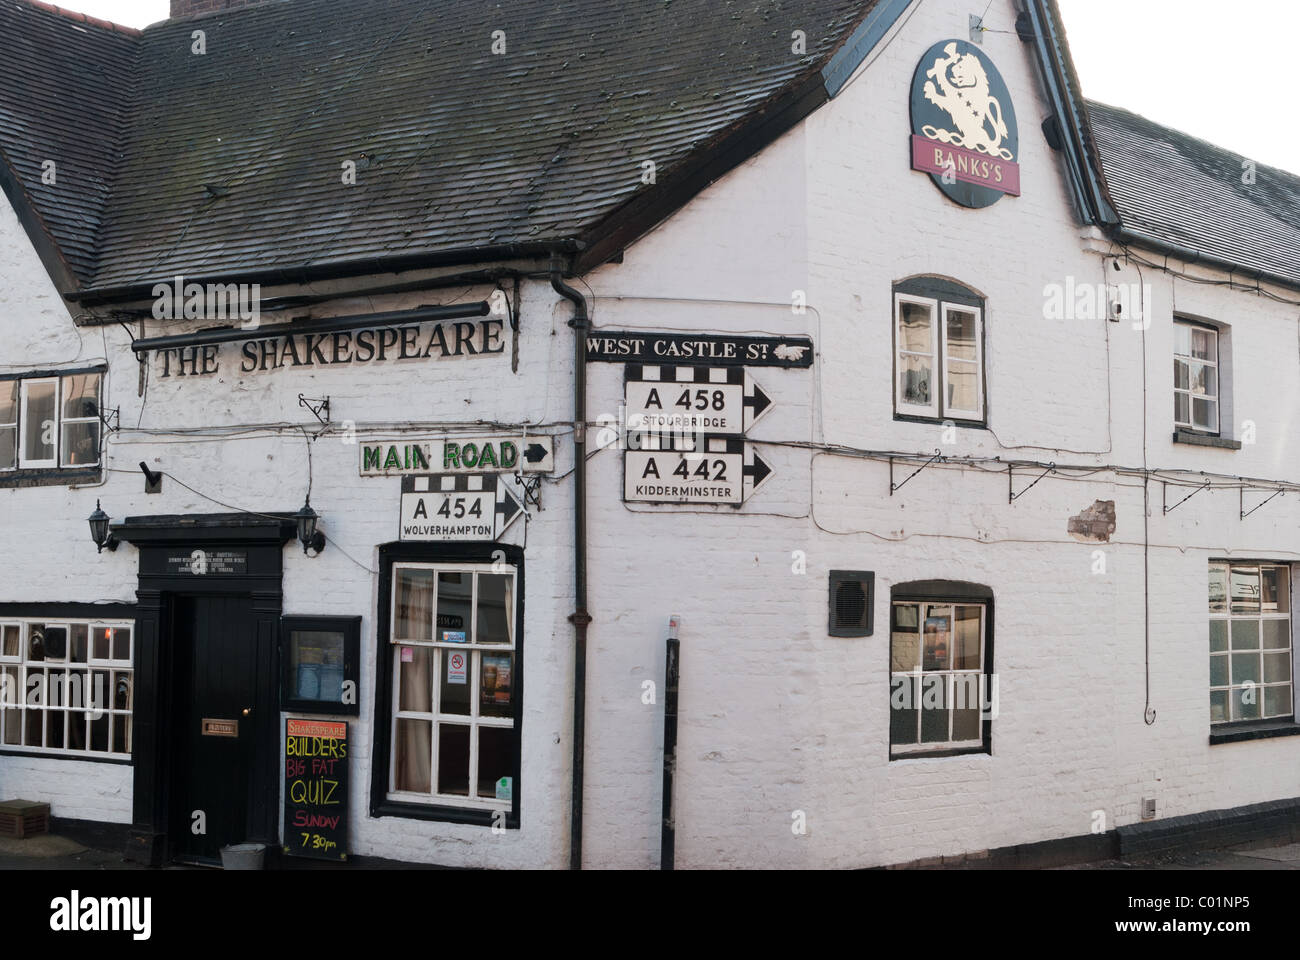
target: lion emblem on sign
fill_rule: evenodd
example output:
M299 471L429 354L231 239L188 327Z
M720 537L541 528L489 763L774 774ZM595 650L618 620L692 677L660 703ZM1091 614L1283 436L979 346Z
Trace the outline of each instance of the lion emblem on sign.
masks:
M938 58L928 72L923 91L925 98L947 113L952 119L955 131L927 125L921 129L927 138L1011 161L1015 155L1001 144L1009 135L1000 103L990 92L989 80L982 64L974 53L959 54L955 43L948 43L944 49L945 56Z

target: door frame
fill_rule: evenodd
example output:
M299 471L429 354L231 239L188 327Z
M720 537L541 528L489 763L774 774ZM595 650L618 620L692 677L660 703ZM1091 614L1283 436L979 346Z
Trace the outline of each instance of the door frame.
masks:
M171 855L170 831L188 829L189 823L170 824L170 793L175 771L173 616L175 595L231 595L251 598L257 633L255 658L260 679L254 701L252 782L248 815L249 841L278 846L280 793L279 623L282 612L283 545L296 537L296 523L292 512L268 514L217 514L128 518L111 528L114 536L139 548L135 651L134 768L132 824L125 853L128 860L158 866ZM196 550L229 553L241 559L232 571L218 569L198 574L179 569L176 560Z

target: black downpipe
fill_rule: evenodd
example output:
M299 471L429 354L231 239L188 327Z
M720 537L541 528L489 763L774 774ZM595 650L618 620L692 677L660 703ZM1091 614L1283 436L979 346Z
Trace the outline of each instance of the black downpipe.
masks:
M590 325L587 303L582 294L563 280L564 258L556 251L551 260L551 284L554 290L575 305L574 316L568 323L575 330L574 377L574 489L575 495L574 542L575 609L569 620L574 625L575 641L570 869L582 869L582 842L585 735L585 689L587 628L591 620L587 607L586 536L586 449L585 376L587 361L587 335Z

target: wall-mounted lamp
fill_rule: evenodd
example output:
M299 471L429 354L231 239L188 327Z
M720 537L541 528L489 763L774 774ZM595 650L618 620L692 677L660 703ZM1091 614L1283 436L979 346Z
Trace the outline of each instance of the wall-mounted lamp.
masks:
M96 510L88 518L93 541L97 547L97 552L102 552L106 548L112 551L116 551L119 541L109 533L110 517L102 509L97 498Z
M310 506L309 496L302 507L295 516L298 538L303 546L304 554L308 554L309 548L319 554L324 548L326 541L324 534L317 529L318 515Z

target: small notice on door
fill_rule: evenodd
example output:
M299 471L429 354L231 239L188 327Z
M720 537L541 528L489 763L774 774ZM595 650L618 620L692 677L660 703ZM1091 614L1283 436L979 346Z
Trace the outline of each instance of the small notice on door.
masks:
M467 656L459 651L452 651L447 658L447 683L452 684L459 684L463 685L467 683L467 667L468 663Z
M292 719L286 719L285 752L285 782L284 851L286 855L337 861L347 859L348 797L348 734L346 722Z

